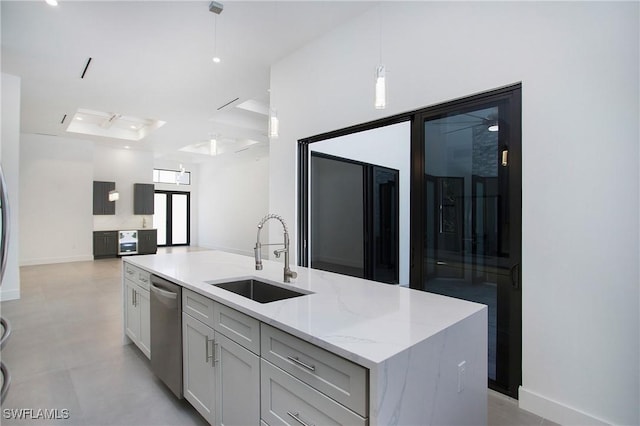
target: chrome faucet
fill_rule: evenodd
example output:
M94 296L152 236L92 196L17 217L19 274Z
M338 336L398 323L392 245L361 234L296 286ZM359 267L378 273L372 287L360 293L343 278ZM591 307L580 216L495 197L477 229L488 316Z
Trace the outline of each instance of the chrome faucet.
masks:
M261 247L264 245L285 245L282 249L275 250L274 254L278 259L283 252L284 254L284 282L288 284L293 277L294 280L297 276L297 273L291 270L289 264L289 253L290 249L289 244L289 235L287 226L281 216L273 214L268 214L262 218L258 225L257 238L256 244L254 248L255 262L255 266L256 270L262 270L263 268L261 256ZM261 244L260 239L261 231L264 225L269 219L276 219L282 224L284 232L284 243L265 244Z

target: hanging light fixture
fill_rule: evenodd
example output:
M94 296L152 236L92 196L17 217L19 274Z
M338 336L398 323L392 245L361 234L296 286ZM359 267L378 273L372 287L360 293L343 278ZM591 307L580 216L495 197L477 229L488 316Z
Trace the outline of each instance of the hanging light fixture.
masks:
M214 21L214 54L212 59L214 63L220 63L221 61L220 57L217 54L217 16L222 12L223 8L223 4L213 1L209 5L209 11L215 14Z
M386 91L385 70L385 66L381 64L376 67L375 80L375 96L374 105L376 109L386 109Z
M378 8L379 14L379 63L376 68L375 72L374 101L374 107L377 109L386 109L386 75L385 67L382 62L382 13L379 4Z
M279 122L276 109L270 108L269 111L268 134L269 139L277 139L279 136Z

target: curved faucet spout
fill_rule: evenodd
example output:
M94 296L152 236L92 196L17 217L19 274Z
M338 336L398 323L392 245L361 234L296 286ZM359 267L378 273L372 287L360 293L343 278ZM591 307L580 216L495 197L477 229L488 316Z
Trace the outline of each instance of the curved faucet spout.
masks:
M284 233L284 243L283 241L284 248L274 251L279 258L279 254L284 252L285 256L284 275L284 282L290 282L291 278L297 278L297 273L291 270L289 266L289 237L287 225L281 216L274 214L268 214L261 219L257 226L257 233L256 244L254 248L255 264L256 270L260 270L263 268L261 256L261 250L262 244L260 240L261 231L264 225L268 220L273 219L277 220L282 224Z

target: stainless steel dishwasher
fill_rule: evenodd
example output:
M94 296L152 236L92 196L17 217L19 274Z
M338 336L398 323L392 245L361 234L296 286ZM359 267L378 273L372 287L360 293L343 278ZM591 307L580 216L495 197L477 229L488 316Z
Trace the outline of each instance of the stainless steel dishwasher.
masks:
M151 361L152 370L169 388L178 398L183 398L182 385L182 338L181 309L181 286L177 285L158 276L152 275L150 290L150 315Z

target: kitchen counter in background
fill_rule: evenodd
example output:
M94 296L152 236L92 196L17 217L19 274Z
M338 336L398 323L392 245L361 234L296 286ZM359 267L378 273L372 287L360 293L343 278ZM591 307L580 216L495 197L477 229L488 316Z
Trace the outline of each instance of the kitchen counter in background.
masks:
M487 360L487 306L392 285L384 284L297 266L298 278L288 285L314 294L264 304L258 303L210 284L254 278L284 285L282 263L264 260L264 270L255 270L254 258L217 251L200 251L146 256L127 257L125 261L178 284L341 356L369 369L370 424L486 424Z

